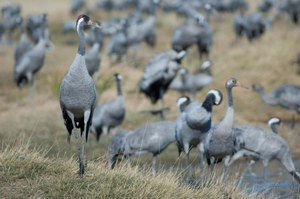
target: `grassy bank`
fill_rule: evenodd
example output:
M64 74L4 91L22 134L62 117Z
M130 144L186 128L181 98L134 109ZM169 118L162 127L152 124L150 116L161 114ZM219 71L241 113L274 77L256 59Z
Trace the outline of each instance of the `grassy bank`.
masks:
M129 170L125 165L114 170L107 169L102 158L88 162L86 174L83 178L78 177L77 172L77 164L74 158L50 158L46 156L48 152L42 147L37 147L33 149L29 149L28 144L17 144L13 146L6 147L2 146L0 153L0 190L1 198L257 198L257 195L249 195L243 194L243 190L238 190L235 185L234 181L223 183L213 175L207 177L205 184L197 186L188 186L180 183L179 173L173 172L165 171L154 177L151 172L146 169L135 167Z

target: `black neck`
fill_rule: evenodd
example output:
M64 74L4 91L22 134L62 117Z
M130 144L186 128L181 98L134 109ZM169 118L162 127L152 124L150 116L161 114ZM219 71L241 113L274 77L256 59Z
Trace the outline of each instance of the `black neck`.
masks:
M209 94L205 99L205 100L202 105L202 107L208 111L209 112L213 111L212 110L213 101L215 97L213 94Z
M226 88L228 101L228 105L229 107L233 107L233 99L232 92L232 88Z
M121 80L117 80L117 94L118 96L122 96L122 89Z
M275 125L271 125L271 128L274 133L278 134L277 127L276 129Z

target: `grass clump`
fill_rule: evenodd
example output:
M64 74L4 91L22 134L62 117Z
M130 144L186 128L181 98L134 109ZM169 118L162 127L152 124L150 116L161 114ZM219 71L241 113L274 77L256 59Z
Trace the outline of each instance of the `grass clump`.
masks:
M235 187L233 183L223 183L216 179L209 180L209 182L199 186L193 187L181 184L177 173L165 171L157 176L152 176L150 170L135 167L131 169L124 166L119 167L113 170L107 168L103 159L88 162L88 164L85 176L81 178L77 175L78 163L74 159L52 158L47 157L47 151L41 148L35 148L31 149L24 144L6 147L0 151L0 172L1 176L0 181L0 193L3 198L10 198L27 197L36 198L40 197L45 198L251 198L252 196L246 195Z

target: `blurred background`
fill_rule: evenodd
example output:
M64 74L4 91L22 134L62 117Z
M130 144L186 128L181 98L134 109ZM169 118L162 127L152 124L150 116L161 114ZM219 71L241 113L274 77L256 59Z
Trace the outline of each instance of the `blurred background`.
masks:
M103 1L99 0L85 0L79 8L71 7L73 1L65 0L58 1L48 0L14 0L6 1L0 0L2 15L0 21L0 133L1 144L15 144L19 142L29 142L31 146L42 146L49 149L48 155L62 157L75 154L75 149L66 144L66 132L60 110L58 97L59 85L77 53L78 37L74 27L78 15L84 13L90 16L92 20L100 22L104 28L95 33L92 29L87 29L87 51L92 47L94 42L99 42L100 69L96 71L94 78L97 91L97 103L108 102L116 97L116 87L113 75L118 72L123 78L122 84L126 111L125 119L118 128L131 130L151 122L160 120L160 116L151 114L150 110L161 108L159 103L154 104L140 91L139 84L149 60L159 53L174 48L176 32L188 22L191 31L204 31L203 41L206 49L200 56L196 40L186 48L187 53L180 63L190 73L198 73L204 61L210 61L211 81L195 94L195 100L203 100L209 89L217 88L224 93L224 102L213 110L213 123L222 120L226 110L226 99L225 81L233 76L249 89L236 88L233 92L235 108L235 125L252 124L268 129L267 122L270 117L275 116L280 117L286 125L280 128L280 133L289 143L293 157L297 160L300 154L300 115L278 106L271 106L263 102L259 95L250 88L253 83L259 83L267 93L286 83L300 85L300 68L299 64L300 42L299 1L286 0L282 1L277 0L206 0L171 1L167 0L154 1L120 0ZM38 15L44 23L42 26L47 33L43 32L51 42L45 53L44 63L34 78L35 92L30 94L30 86L25 85L17 87L14 74L16 62L14 55L22 32L26 33L32 47L39 42L30 31L37 29L34 25L30 27L29 22L38 21ZM175 121L179 113L175 101L184 93L169 89L164 95L165 119ZM131 30L137 37L147 33L145 38L137 39L132 43L126 43L125 47L119 51L113 48L113 37L125 30L128 35ZM87 147L87 159L97 158L105 154L105 143L100 137L100 143L96 143L94 135L90 135ZM169 148L160 158L161 163L167 164L178 160L176 145ZM294 128L290 126L293 116L297 122ZM3 11L10 7L16 6L15 11ZM181 80L178 71L176 79ZM120 48L122 42L115 45ZM295 15L293 9L298 8ZM299 162L296 167L300 169ZM186 91L185 95L191 95Z

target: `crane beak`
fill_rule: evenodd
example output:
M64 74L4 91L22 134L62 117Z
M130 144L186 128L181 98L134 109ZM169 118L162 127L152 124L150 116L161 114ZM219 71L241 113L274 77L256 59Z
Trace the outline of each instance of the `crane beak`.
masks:
M100 22L96 22L95 24L94 22L94 26L97 28L102 29L104 27L102 27Z
M100 29L101 28L103 27L100 25L100 22L94 22L91 20L89 20L88 25L93 26Z
M249 89L250 88L243 85L238 81L237 80L236 87L240 87L245 89Z

